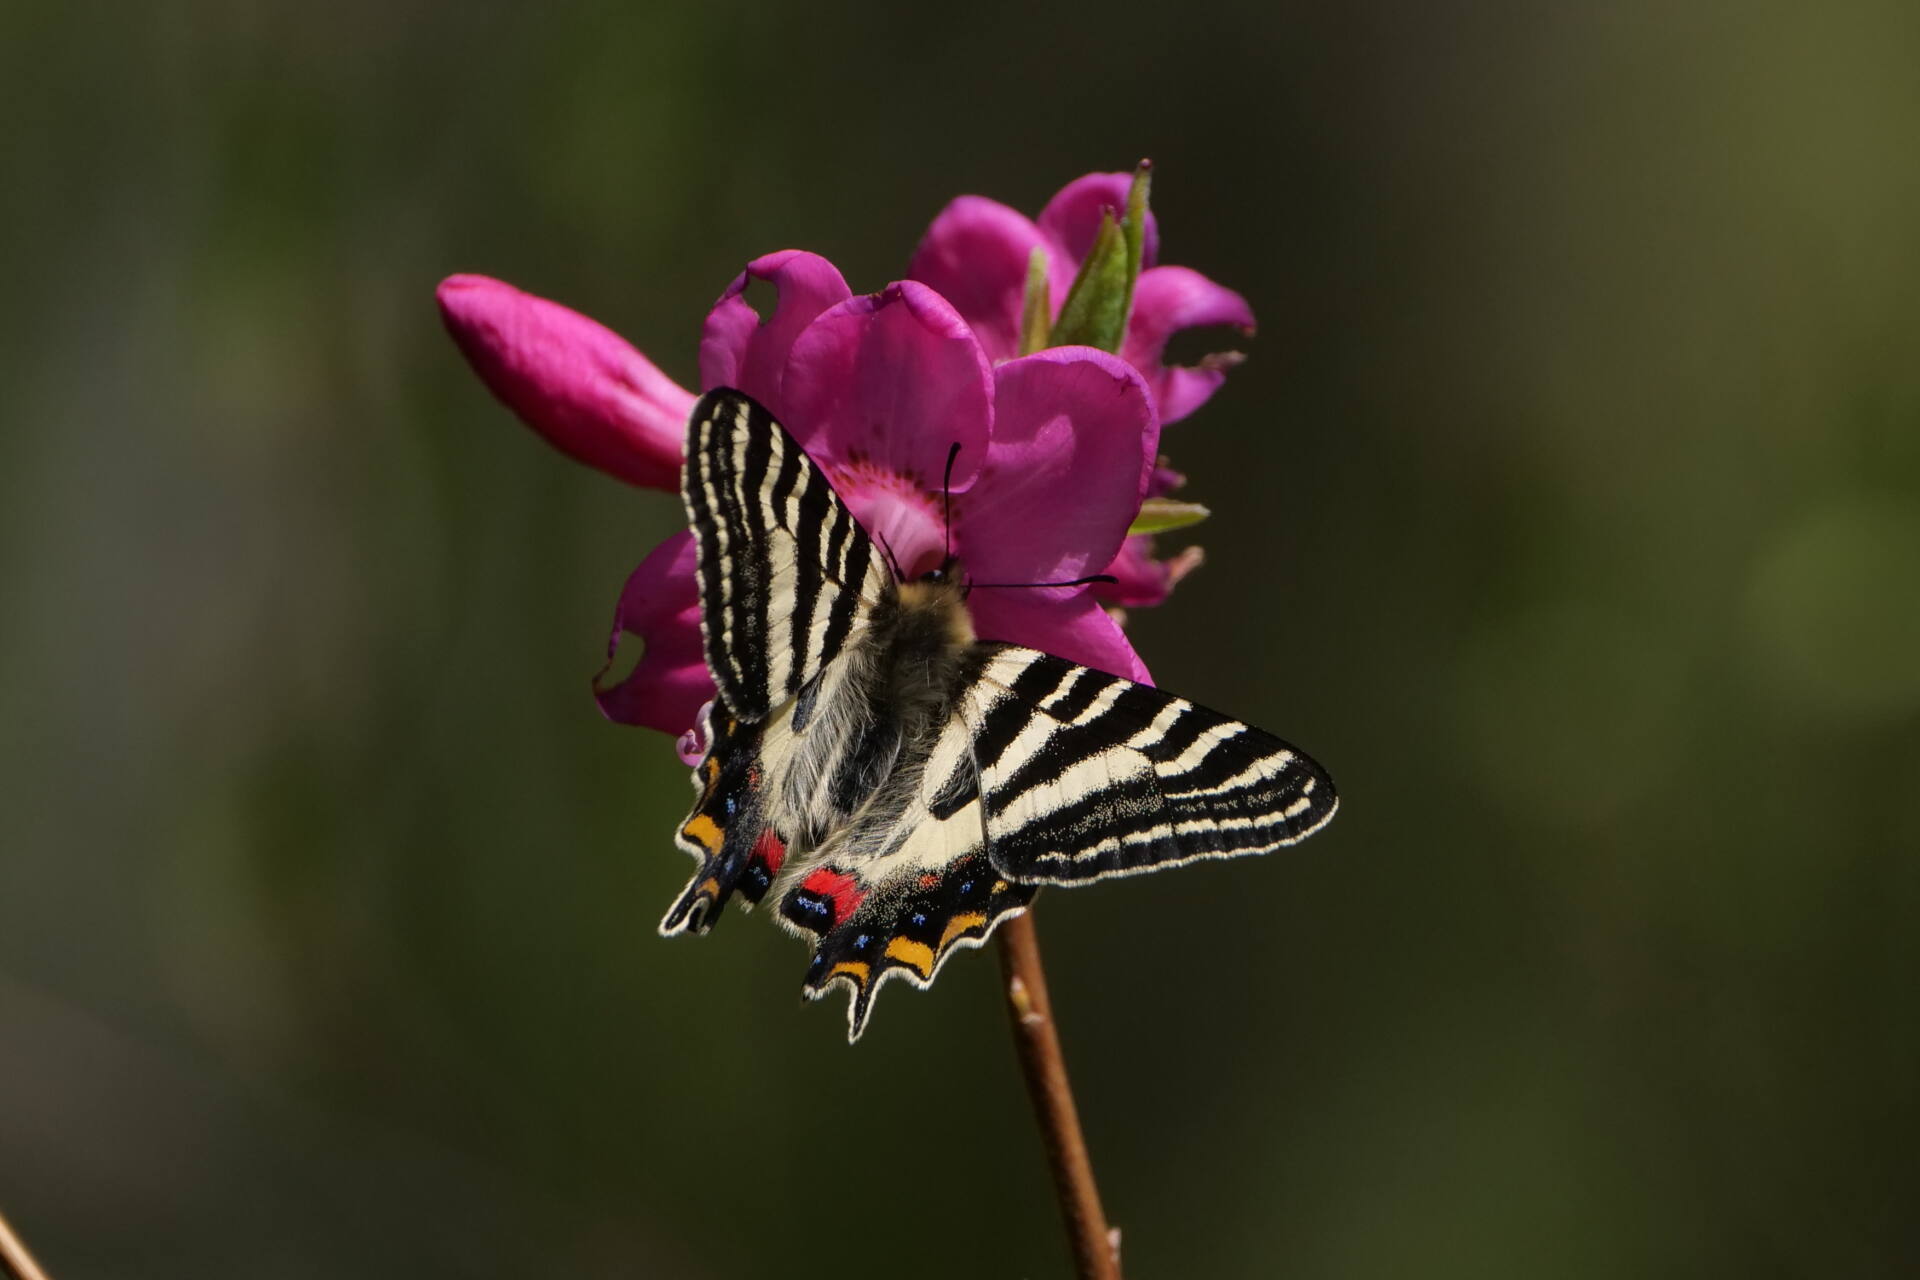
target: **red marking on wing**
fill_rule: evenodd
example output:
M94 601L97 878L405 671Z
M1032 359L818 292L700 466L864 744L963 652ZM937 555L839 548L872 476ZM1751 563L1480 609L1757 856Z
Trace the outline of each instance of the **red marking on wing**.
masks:
M930 873L924 873L919 877L918 884L921 889L932 889L938 886L940 882L938 875Z
M834 925L846 921L856 909L865 896L854 877L822 866L808 875L802 883L802 889L832 899L835 905Z
M769 872L777 874L785 858L786 849L782 841L771 828L763 831L753 849L753 857L764 861Z

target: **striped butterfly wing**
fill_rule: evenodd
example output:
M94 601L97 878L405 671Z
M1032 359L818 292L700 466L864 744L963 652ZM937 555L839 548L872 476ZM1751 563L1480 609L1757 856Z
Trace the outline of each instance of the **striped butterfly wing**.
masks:
M695 536L705 657L725 705L742 721L757 722L798 694L864 627L867 611L894 593L891 575L872 543L807 454L762 406L741 392L722 388L703 395L690 416L681 491Z
M1029 884L1072 884L1136 874L1207 858L1267 852L1303 839L1331 820L1338 802L1329 774L1307 756L1274 736L1161 691L1036 651L1007 645L993 649L967 699L992 865L1009 879Z
M902 772L827 842L781 896L777 916L791 931L810 937L815 948L803 985L803 994L817 1000L839 985L848 988L849 1040L857 1039L865 1027L876 993L889 979L900 978L922 989L930 985L943 964L958 950L981 945L1001 921L1025 909L1038 889L1014 882L995 870L987 856L982 803L970 729L958 715L950 717L924 759Z

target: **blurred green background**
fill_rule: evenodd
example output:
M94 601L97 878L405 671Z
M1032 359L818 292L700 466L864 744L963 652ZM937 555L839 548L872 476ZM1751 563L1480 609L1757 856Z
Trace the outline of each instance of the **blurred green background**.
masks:
M1132 1277L1884 1276L1920 1263L1912 1173L1920 1132L1920 12L1911 4L1413 2L953 7L430 3L90 5L10 2L0 13L0 277L0 1204L57 1278L1060 1276L1066 1257L985 955L959 960L928 995L892 989L865 1041L849 1050L840 1011L796 1002L805 951L754 916L675 944L652 931L690 867L668 836L691 792L663 738L603 723L586 694L622 578L677 512L550 452L487 397L440 329L431 290L450 271L489 272L603 319L689 384L704 309L749 256L792 245L826 253L859 289L899 276L924 225L952 194L979 191L1033 212L1067 178L1153 156L1166 255L1243 290L1262 319L1247 365L1165 443L1217 517L1197 532L1210 563L1134 630L1162 682L1294 738L1332 766L1347 803L1330 831L1291 854L1044 897L1040 916L1086 1125Z

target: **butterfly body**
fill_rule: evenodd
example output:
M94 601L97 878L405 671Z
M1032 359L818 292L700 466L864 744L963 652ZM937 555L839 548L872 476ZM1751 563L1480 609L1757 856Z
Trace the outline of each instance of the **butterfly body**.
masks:
M1154 689L1029 649L976 640L956 564L900 583L819 469L756 402L723 389L704 396L691 416L682 491L698 541L703 637L719 694L706 726L710 746L694 777L699 796L676 841L701 864L660 927L663 933L704 932L735 892L750 906L771 897L780 923L815 943L803 991L816 998L838 984L850 988L850 1039L862 1031L876 990L894 976L925 987L951 953L978 944L1046 884L1073 884L1290 844L1326 823L1336 806L1331 782L1316 764L1272 736Z
M923 757L951 715L973 635L959 591L950 585L917 582L902 585L877 603L863 635L838 658L839 670L804 688L794 701L794 714L783 721L792 731L797 764L788 781L786 814L803 821L810 843L819 844L891 780L896 788Z

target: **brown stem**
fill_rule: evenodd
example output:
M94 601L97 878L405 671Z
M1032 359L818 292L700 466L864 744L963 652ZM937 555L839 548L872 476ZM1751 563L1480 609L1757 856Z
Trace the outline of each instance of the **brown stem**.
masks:
M12 1280L49 1280L45 1272L41 1270L23 1243L11 1229L4 1216L0 1214L0 1274Z
M1051 1009L1031 910L1001 925L997 933L1014 1040L1041 1130L1079 1280L1120 1280L1119 1232L1108 1228L1079 1121Z

